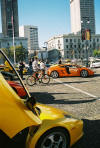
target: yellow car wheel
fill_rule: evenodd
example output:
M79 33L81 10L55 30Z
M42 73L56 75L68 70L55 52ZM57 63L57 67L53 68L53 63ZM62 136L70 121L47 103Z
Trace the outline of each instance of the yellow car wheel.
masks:
M54 128L49 130L42 135L37 143L36 148L45 148L43 147L48 148L68 148L69 146L69 136L67 130L63 129L65 128L58 127L56 128Z

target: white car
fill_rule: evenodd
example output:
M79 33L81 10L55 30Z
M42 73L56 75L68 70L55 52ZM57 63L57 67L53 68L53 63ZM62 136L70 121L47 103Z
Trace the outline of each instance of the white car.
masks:
M96 60L97 61L93 61L90 63L90 67L93 68L100 68L100 61Z

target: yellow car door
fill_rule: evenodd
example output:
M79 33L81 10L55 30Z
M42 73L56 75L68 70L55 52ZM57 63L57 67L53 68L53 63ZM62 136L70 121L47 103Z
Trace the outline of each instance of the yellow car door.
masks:
M41 120L34 114L33 113L32 111L27 108L24 102L25 101L20 99L20 98L13 90L6 81L3 77L1 73L0 76L0 129L5 133L11 138L13 137L19 132L25 128L28 127L35 125L36 126L40 124L41 124Z

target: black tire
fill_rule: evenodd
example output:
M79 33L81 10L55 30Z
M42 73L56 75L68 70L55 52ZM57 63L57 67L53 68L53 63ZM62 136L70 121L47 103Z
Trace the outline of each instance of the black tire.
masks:
M56 71L52 71L50 76L53 78L58 78L59 76L58 72Z
M45 147L49 148L57 146L55 147L57 148L68 148L69 146L69 137L68 133L65 129L58 127L59 128L54 128L49 130L42 135L38 141L35 148L45 148L43 147L47 148Z
M42 76L41 81L43 84L48 84L50 81L50 77L46 74Z
M36 84L36 80L33 76L28 76L26 79L26 83L30 86L34 86L32 85Z
M80 74L81 76L81 77L85 78L88 77L88 71L86 70L82 70Z

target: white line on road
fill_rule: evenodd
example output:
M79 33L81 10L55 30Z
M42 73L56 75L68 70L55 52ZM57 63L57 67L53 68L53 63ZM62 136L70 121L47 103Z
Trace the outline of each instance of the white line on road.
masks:
M59 80L55 79L55 81L61 83L66 86L78 91L85 94L94 98L97 98L97 96L91 94L80 89L74 87L68 84L64 84L64 82L62 82ZM99 98L98 100L100 100Z

